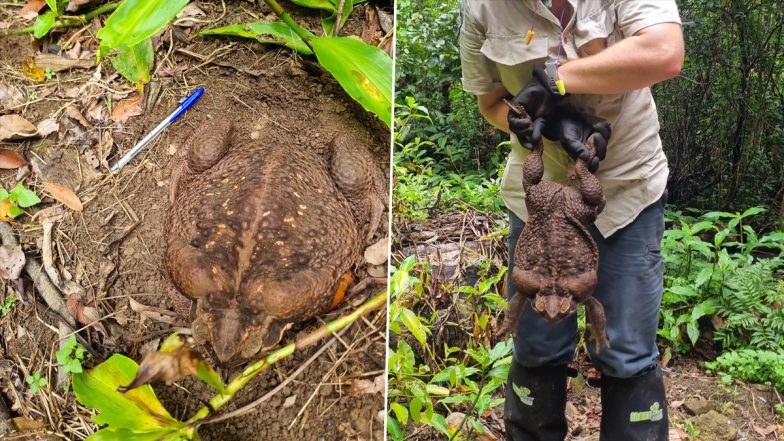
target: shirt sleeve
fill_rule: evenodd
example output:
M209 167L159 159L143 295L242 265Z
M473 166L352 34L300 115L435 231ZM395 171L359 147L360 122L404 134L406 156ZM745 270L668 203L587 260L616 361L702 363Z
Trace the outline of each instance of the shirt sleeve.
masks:
M494 91L503 86L494 63L480 52L485 40L485 31L472 12L470 5L472 0L461 0L461 7L462 22L459 35L459 42L462 71L462 83L465 91L477 95L483 95Z
M641 29L654 25L664 23L681 23L678 11L677 6L674 0L627 0L619 2L617 6L618 20L618 25L624 37L628 37L633 35Z

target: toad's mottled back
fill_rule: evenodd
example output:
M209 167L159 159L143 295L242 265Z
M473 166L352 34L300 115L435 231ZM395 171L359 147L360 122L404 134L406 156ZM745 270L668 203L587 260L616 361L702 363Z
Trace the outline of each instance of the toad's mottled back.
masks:
M321 155L299 146L235 140L229 124L214 123L200 129L176 157L172 170L171 208L167 225L166 266L176 289L197 302L194 336L209 342L222 363L235 356L250 357L261 349L276 344L286 327L331 308L341 278L358 259L363 243L374 234L384 209L386 191L383 176L367 149L351 138L338 137L331 144L327 154Z
M526 300L530 299L534 311L548 321L555 322L575 313L580 305L585 304L592 328L591 337L597 344L597 350L609 345L605 330L605 319L603 307L592 295L597 282L598 251L588 229L606 204L601 185L582 160L577 160L575 171L580 183L579 188L573 188L549 181L542 181L544 170L542 158L543 146L539 143L524 162L523 182L529 218L515 248L515 263L511 276L517 291L509 303L509 308L500 333L514 332ZM587 142L588 149L595 154L593 135Z

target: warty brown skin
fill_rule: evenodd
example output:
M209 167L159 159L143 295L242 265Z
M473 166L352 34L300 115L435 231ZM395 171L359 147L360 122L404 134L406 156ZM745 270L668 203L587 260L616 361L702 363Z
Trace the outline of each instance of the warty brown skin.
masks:
M517 291L509 302L509 309L500 330L501 334L515 332L518 320L527 300L531 300L534 311L549 322L556 322L575 313L578 307L584 303L592 326L591 339L597 342L597 352L604 346L610 346L605 329L606 321L603 307L592 295L597 283L598 251L588 229L605 206L605 200L600 182L588 169L582 160L577 160L575 171L579 184L578 189L542 179L544 170L542 158L543 146L540 142L524 161L523 181L529 218L515 248L515 265L511 272L512 282ZM588 149L594 154L593 136L587 142Z
M235 139L232 126L224 122L213 122L199 128L173 159L170 196L171 204L165 235L167 242L165 265L176 290L196 303L196 317L193 323L193 333L197 341L209 344L221 363L251 357L261 350L276 345L291 324L306 320L331 308L340 278L358 261L363 244L375 234L387 202L386 181L367 148L351 137L337 136L322 155L297 145L266 145L257 141ZM189 310L190 302L174 293L173 299L178 310Z

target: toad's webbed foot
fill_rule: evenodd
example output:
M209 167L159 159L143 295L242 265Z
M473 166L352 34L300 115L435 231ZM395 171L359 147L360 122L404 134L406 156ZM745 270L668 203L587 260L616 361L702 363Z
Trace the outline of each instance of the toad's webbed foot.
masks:
M509 301L505 317L498 331L498 335L503 338L509 335L515 335L519 318L523 311L524 307L528 300L529 299L525 297L517 291Z

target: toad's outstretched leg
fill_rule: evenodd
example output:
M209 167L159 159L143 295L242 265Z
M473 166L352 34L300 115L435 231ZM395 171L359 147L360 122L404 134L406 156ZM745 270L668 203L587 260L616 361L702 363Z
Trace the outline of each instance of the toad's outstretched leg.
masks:
M340 191L350 203L352 211L359 225L367 224L368 228L365 239L365 243L370 243L380 223L384 210L388 205L388 194L386 182L380 169L375 163L373 157L365 146L357 140L345 135L338 135L332 142L331 149L330 170L333 180Z
M589 297L585 302L587 318L589 322L586 326L590 333L589 340L595 341L597 354L600 353L602 347L604 346L609 348L610 346L606 331L606 320L604 308L598 300L593 297Z
M515 335L518 321L525 305L528 301L528 298L523 296L520 292L516 292L508 302L508 308L504 319L501 326L498 331L498 335L503 338L509 335Z
M586 164L583 160L577 159L575 167L575 171L580 180L580 190L583 200L587 203L596 207L596 214L600 213L604 208L606 201L603 193L601 184L597 178L589 171ZM586 146L593 157L596 153L596 149L594 145L595 138L598 134L593 134L587 141Z

